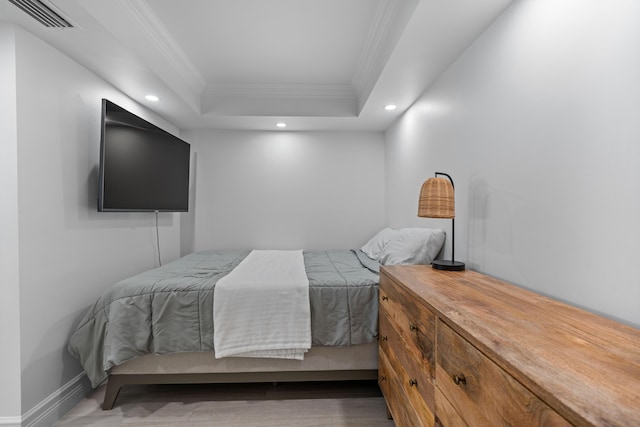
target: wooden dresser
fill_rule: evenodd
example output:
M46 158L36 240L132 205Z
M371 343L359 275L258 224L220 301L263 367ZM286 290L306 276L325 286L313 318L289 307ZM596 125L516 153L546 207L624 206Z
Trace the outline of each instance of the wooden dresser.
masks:
M428 266L385 266L381 268L379 308L379 383L389 410L397 426L491 426L640 426L640 331L630 327L472 271L453 272L436 270Z

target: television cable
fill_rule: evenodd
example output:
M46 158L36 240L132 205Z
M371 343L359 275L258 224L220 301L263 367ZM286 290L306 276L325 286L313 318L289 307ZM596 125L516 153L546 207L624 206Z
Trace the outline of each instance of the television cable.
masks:
M159 212L157 209L155 212L156 236L157 249L159 266L163 266L162 265L160 250L159 235L159 231L158 218Z

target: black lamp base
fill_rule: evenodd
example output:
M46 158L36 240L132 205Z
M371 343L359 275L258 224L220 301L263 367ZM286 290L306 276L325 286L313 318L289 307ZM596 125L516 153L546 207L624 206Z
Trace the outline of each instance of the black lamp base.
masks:
M432 260L432 268L440 270L457 271L461 271L465 270L465 264L462 262L450 260Z

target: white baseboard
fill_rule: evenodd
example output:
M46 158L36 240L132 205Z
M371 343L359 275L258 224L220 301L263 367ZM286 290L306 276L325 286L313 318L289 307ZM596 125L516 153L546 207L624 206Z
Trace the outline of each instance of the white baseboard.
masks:
M19 417L0 417L0 426L5 427L21 427L21 418Z
M90 393L92 389L86 376L86 373L82 372L60 388L54 392L33 408L23 415L21 424L16 424L16 427L50 427L79 402Z

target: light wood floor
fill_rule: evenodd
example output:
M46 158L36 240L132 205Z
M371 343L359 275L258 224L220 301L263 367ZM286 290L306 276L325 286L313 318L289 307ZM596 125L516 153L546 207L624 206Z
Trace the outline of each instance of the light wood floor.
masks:
M239 384L127 386L123 388L113 410L103 412L100 408L104 394L104 387L99 388L77 405L58 422L55 427L155 426L159 427L178 426L280 427L285 426L308 427L345 427L350 426L393 427L394 423L386 418L386 407L376 381L346 381L339 382Z

